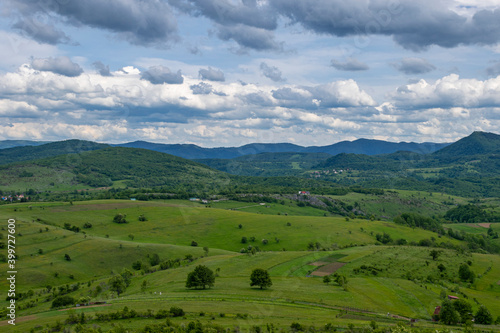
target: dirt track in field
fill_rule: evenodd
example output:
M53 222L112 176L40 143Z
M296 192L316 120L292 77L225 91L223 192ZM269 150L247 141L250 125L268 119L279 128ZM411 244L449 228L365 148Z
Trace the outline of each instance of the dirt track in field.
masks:
M313 276L317 276L321 277L326 276L332 274L339 269L345 265L347 263L334 262L336 263L332 263L322 266L310 274Z

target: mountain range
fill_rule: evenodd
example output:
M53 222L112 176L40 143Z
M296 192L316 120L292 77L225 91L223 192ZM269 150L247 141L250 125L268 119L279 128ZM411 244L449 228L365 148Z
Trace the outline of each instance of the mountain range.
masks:
M120 144L100 144L79 140L70 140L62 141L58 144L44 142L12 140L0 141L0 157L3 159L0 164L15 162L17 158L10 158L17 155L30 156L32 152L42 157L56 156L46 150L54 150L54 154L65 145L64 150L69 153L73 152L78 142L86 144L80 144L80 151L98 149L111 146L146 149L169 154L188 159L230 159L248 155L264 153L323 153L331 155L336 155L342 153L349 153L370 155L389 154L398 151L407 151L425 154L434 152L449 145L451 143L438 143L426 142L422 143L406 142L395 143L379 140L360 139L352 141L344 141L325 146L312 146L306 147L288 143L253 143L238 147L205 148L192 144L162 144L143 141L138 141ZM35 148L42 145L41 150Z
M346 186L360 186L364 188L392 188L440 191L457 194L495 196L500 195L500 135L475 131L470 135L431 153L424 153L400 150L387 154L369 155L342 152L333 156L327 153L297 152L275 152L280 150L301 147L289 144L257 144L234 148L219 148L219 153L238 154L250 153L231 159L206 159L192 160L143 148L119 147L79 140L70 140L39 145L0 149L0 190L25 189L65 191L90 187L127 186L135 188L166 186L189 191L218 186L226 187L225 191L255 191L257 185L261 191L282 190L289 187L315 189L323 192L328 188L340 188ZM346 145L352 149L359 147L364 151L379 152L391 146L393 150L402 147L396 144L371 140L357 140ZM350 170L339 177L336 170ZM252 154L266 149L275 151ZM436 149L435 144L425 146ZM162 148L169 145L156 145ZM197 147L199 153L203 148Z

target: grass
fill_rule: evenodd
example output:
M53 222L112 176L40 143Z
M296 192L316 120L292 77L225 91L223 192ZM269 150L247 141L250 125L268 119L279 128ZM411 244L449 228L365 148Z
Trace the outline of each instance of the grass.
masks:
M84 308L76 310L90 314L120 310L125 306L140 311L181 306L187 313L186 318L173 318L174 323L187 323L191 321L212 322L230 328L236 325L245 330L255 325L271 323L280 327L289 327L291 322L320 327L329 322L342 329L350 322L361 327L370 319L380 320L379 325L394 325L398 320L386 316L388 312L400 316L423 319L423 326L439 303L441 290L451 294L458 289L468 297L475 310L478 306L473 299L487 306L495 317L500 315L500 309L497 304L500 296L500 258L495 255L459 253L451 250L443 250L435 262L429 254L430 248L408 246L400 247L375 245L375 234L386 232L394 239L403 238L414 241L438 236L427 231L402 227L391 222L309 216L292 216L255 214L212 207L207 208L195 202L176 200L145 202L122 200L88 201L90 202L0 205L0 219L16 218L16 237L18 241L18 290L24 292L32 289L36 295L18 303L21 307L39 298L35 307L19 310L18 316L32 315L37 318L15 326L19 332L29 331L32 327L66 320L67 312L51 310L46 285L56 287L80 283L79 289L70 294L77 298L90 295L93 300L104 300L112 305L99 308ZM155 252L163 259L181 259L190 254L196 258L192 263L183 260L180 267L148 273L135 270L130 286L119 297L106 286L109 278L127 268L136 260L146 261ZM347 290L334 283L324 284L321 278L305 276L318 267L309 264L317 261L346 263L338 272L348 278ZM185 288L186 275L201 263L217 273L215 287L205 290L189 290ZM250 287L250 274L255 267L269 270L273 284L267 291ZM130 319L96 324L106 331L119 323L132 330L160 321L152 319ZM472 286L458 280L458 265L469 260L478 278ZM65 222L81 228L86 221L92 223L92 228L76 233L62 228ZM240 249L249 245L258 246L264 251L253 255L239 253ZM318 242L331 249L327 251L306 251L309 242ZM130 223L118 224L112 222L115 213L125 213ZM347 307L370 311L362 315L344 316ZM243 237L256 236L256 242L240 243ZM445 276L440 276L438 264L446 265ZM376 267L377 275L359 267ZM137 221L140 214L147 216L147 221ZM208 257L204 256L203 246L209 247ZM0 284L0 288L8 288L5 279ZM268 245L262 245L261 238L269 239ZM198 241L198 247L190 246L192 240ZM71 261L64 260L64 254L69 254ZM5 307L7 303L2 298L0 306ZM6 271L6 264L1 264L0 269ZM247 314L244 320L237 314ZM456 244L461 242L445 239Z
M82 202L77 205L62 204L58 206L34 206L30 209L25 205L15 211L11 206L4 206L0 211L0 217L4 214L22 221L40 220L44 224L62 227L66 222L81 228L87 222L92 222L92 228L85 230L88 236L109 238L118 241L130 241L129 235L134 235L133 243L158 243L188 246L195 240L200 247L207 247L239 252L241 248L245 248L249 245L256 246L265 251L281 251L285 249L289 251L306 250L310 242L318 242L324 247L342 247L375 243L375 235L386 231L393 239L404 238L409 242L437 237L435 233L418 229L412 230L390 222L359 220L355 219L348 221L342 218L330 217L282 216L258 215L250 213L184 205L178 205L174 203L150 202L142 203L122 200L99 202L94 201ZM126 214L129 223L123 224L112 223L113 217L118 213ZM241 244L242 237L255 237L255 241L245 244ZM138 220L139 215L145 215L148 220L142 223ZM267 245L262 243L263 238L269 241ZM449 241L458 244L456 240ZM240 230L238 224L243 225Z

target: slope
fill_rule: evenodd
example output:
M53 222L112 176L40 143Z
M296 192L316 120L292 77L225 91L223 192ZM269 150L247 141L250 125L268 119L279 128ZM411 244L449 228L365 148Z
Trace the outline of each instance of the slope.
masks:
M17 147L2 149L0 151L0 164L6 164L23 161L32 160L56 156L66 154L71 154L100 149L108 147L108 145L88 141L78 140L66 140L68 141L63 141L48 143L40 145L26 146Z

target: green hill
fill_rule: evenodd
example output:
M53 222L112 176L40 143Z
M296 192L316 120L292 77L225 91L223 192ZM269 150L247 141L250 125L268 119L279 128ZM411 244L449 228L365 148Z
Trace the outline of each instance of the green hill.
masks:
M74 203L31 203L0 206L0 219L16 219L17 291L17 323L11 332L43 331L57 331L55 326L59 320L66 331L97 330L115 332L124 327L133 332L153 331L155 325L169 325L162 331L176 332L191 325L217 325L220 332L237 328L241 331L271 330L289 332L293 322L310 331L345 331L350 328L366 330L372 320L383 331L390 331L398 324L409 324L410 318L418 319L411 330L445 329L430 320L435 306L440 305L447 294L467 300L474 314L484 304L495 318L500 315L498 275L500 271L499 255L469 253L464 242L417 228L409 228L389 222L336 218L297 216L268 216L197 206L190 201L144 202L125 200L104 200ZM198 265L205 265L216 274L215 285L205 290L186 289L186 276ZM273 283L268 289L250 288L250 273L257 268L268 270ZM109 279L122 273L129 277L128 284L118 295ZM406 239L407 245L383 245L377 242L377 234L388 234L393 240ZM52 301L61 296L68 296L76 300L64 309L51 308ZM466 264L476 277L473 283L461 280L458 267ZM335 282L324 283L322 276L335 273L346 277L344 285ZM162 316L160 310L169 312L170 307L181 307L185 312L182 317ZM107 302L104 306L69 308L82 299L86 302ZM126 215L127 223L113 223L113 216L119 213ZM248 246L260 248L255 254L239 252ZM424 238L434 245L445 244L439 248L419 245ZM488 331L499 331L499 326L478 326ZM2 298L0 305L5 309L9 302ZM7 271L7 265L3 259L0 269ZM440 251L434 260L431 255L432 250ZM5 278L0 284L4 288L8 287ZM247 243L241 243L243 235L248 237ZM145 215L146 221L139 221L139 215ZM69 231L70 227L80 227L78 231Z
M61 141L32 146L25 146L2 149L0 151L0 164L6 164L23 161L33 160L67 154L74 154L86 151L90 151L110 147L105 144L101 144L93 142L80 140L68 140L66 141Z
M74 176L73 181L77 184L84 184L94 187L110 186L116 181L122 181L125 185L135 187L149 187L167 185L174 187L178 185L187 186L191 185L198 186L208 183L215 184L228 181L228 177L223 173L200 164L185 159L170 155L142 149L132 148L113 147L70 155L64 155L30 162L25 164L9 166L8 170L24 167L29 165L68 172Z
M500 154L500 135L484 132L473 132L470 136L463 138L452 144L433 153L432 155L440 159L447 159L452 160L468 156L472 156L488 154Z

